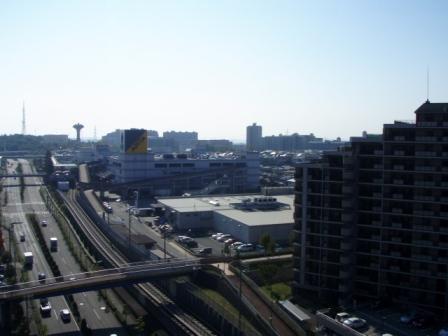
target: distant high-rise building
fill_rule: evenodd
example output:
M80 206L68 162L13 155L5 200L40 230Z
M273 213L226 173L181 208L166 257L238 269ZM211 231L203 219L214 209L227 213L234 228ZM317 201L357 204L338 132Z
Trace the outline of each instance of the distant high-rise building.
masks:
M262 147L262 126L258 125L256 125L256 123L251 124L253 125L247 126L246 131L246 147L248 151L256 151L261 149Z
M416 122L397 122L385 125L381 135L371 135L364 133L362 137L351 138L349 144L337 151L326 152L321 160L300 165L296 169L296 187L294 241L294 275L293 290L295 296L309 295L338 304L350 306L354 301L386 299L410 306L437 311L439 316L448 317L448 103L431 103L427 101L416 110Z
M184 132L170 131L168 132L163 132L163 138L166 140L173 140L177 146L176 150L181 152L188 148L191 148L193 145L198 139L198 133L196 132Z

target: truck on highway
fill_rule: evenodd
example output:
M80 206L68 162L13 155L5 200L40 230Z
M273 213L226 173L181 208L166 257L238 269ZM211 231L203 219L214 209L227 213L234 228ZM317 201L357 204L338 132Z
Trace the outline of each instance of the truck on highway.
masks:
M25 266L32 266L33 264L33 253L31 252L24 252L24 262Z
M58 249L58 239L55 237L51 237L50 240L50 249L52 252L56 252Z
M58 190L63 191L67 191L71 188L70 187L69 181L59 181L58 180L57 185Z

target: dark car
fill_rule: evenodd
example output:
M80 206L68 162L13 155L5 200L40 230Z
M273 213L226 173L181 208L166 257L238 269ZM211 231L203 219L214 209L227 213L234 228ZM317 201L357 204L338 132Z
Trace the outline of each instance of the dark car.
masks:
M427 328L433 325L434 321L434 319L432 316L428 315L417 315L412 321L412 326L418 328Z

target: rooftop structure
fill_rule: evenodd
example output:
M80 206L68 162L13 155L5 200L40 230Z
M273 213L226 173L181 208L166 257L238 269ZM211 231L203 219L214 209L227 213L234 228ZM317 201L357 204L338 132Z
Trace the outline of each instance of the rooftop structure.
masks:
M269 234L274 241L287 242L293 226L293 205L294 199L293 195L281 195L273 197L261 195L232 195L203 197L159 198L159 203L165 207L168 221L173 224L176 229L186 231L190 229L212 229L219 232L228 233L240 240L248 242L258 243L262 234ZM266 208L267 203L272 206Z

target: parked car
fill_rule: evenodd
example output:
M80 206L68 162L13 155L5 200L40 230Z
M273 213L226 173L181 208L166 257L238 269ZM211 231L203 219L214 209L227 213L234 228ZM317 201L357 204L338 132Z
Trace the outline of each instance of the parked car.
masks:
M62 321L66 322L70 322L71 318L70 311L67 309L63 309L61 310L60 311L60 316Z
M339 312L341 313L337 313L335 317L336 321L341 322L341 323L351 317L348 313L344 312Z
M42 220L41 222L41 226L46 227L47 225L47 221L46 220Z
M366 325L366 321L363 319L356 317L351 317L349 318L344 320L343 323L345 325L353 329L358 329L363 327Z
M181 235L180 235L178 236L177 236L175 240L177 241L175 242L182 243L184 239L190 239L190 237Z
M220 238L218 237L222 235L225 233L214 233L216 234L212 234L211 237L211 238L216 240L218 238Z
M20 233L19 238L20 236L20 242L24 242L25 240L25 234L24 233Z
M184 241L183 244L184 244L188 247L190 248L194 248L198 247L198 244L194 239L190 238L190 240Z
M218 240L216 241L223 242L228 239L232 237L231 236L230 234L224 234L220 236L216 239Z
M417 313L415 310L413 310L408 313L401 316L400 318L400 322L403 323L407 324L411 323L414 318L416 317Z
M240 246L244 244L245 243L241 242L238 241L233 243L232 242L231 247L232 249L236 249Z
M235 239L231 238L228 239L224 241L225 245L229 245L233 243L234 241L235 243Z
M258 244L258 245L255 246L255 250L258 252L263 253L265 252L265 249L263 245Z
M252 244L248 243L250 244L246 244L240 245L237 249L237 251L242 252L246 252L253 251L254 249L254 248L253 244Z
M443 328L439 331L438 336L448 336L448 327L445 327Z
M412 321L412 326L418 328L427 328L433 325L434 321L434 320L433 316L429 315L419 315L421 316L416 316Z
M212 252L212 248L210 247L204 247L206 248L201 248L198 252L198 254L204 255L208 254L211 254Z

